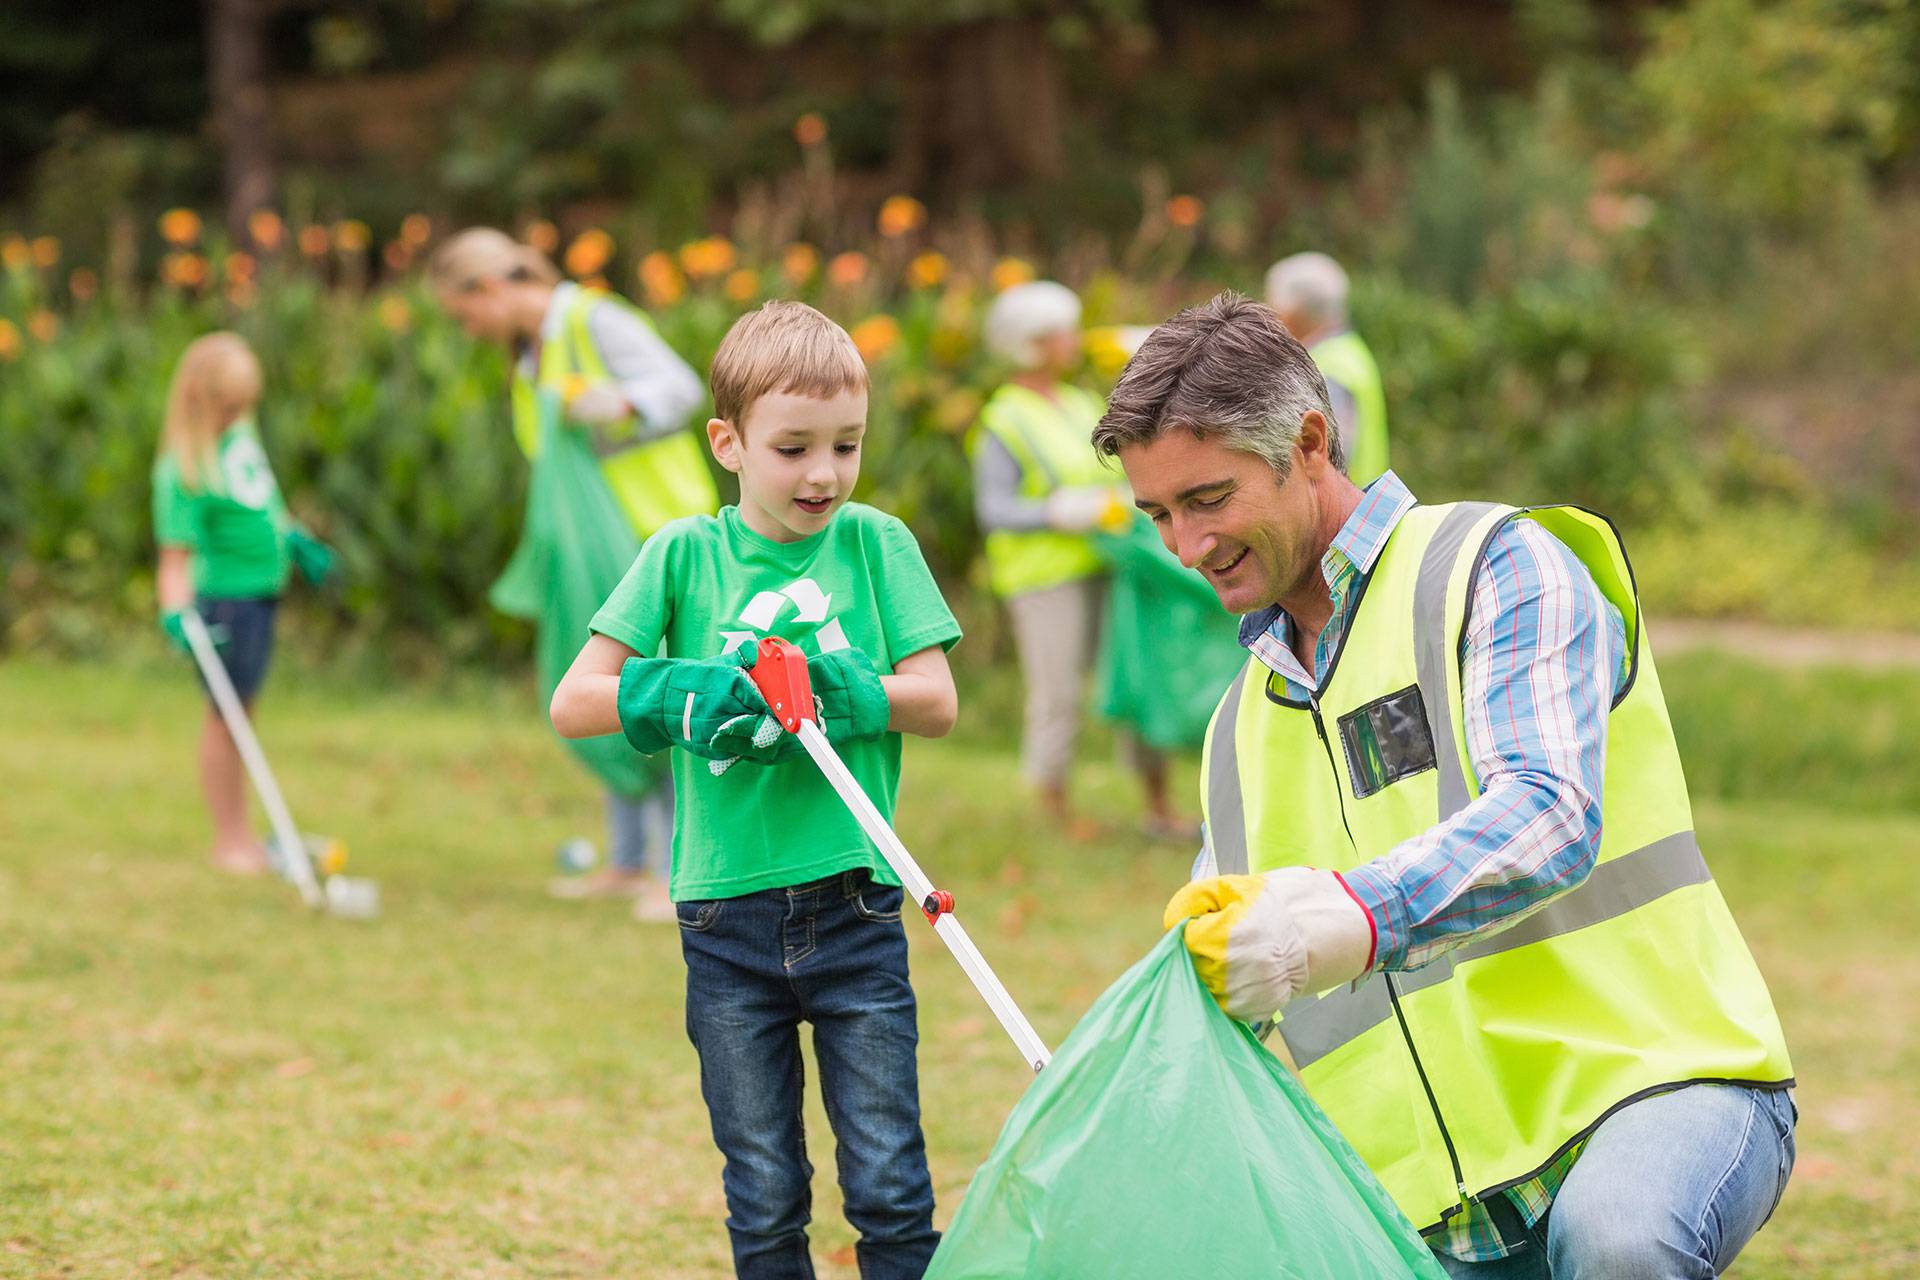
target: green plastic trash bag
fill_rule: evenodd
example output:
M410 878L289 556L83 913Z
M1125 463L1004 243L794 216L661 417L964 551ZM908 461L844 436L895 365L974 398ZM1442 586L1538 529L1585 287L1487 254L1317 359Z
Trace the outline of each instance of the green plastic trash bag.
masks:
M1101 714L1127 728L1150 746L1170 751L1199 748L1217 702L1248 656L1238 643L1238 619L1223 609L1210 585L1167 551L1149 520L1138 515L1123 532L1097 535L1095 544L1110 572L1098 667Z
M1098 1000L1022 1098L974 1180L926 1275L926 1280L1388 1280L1444 1280L1444 1272L1380 1184L1283 1065L1209 998L1175 929Z
M540 445L532 461L525 521L521 539L501 576L491 587L488 600L497 610L536 623L535 658L544 707L589 636L589 623L638 555L639 542L614 497L586 440L561 426L558 396L550 392L540 395ZM665 775L666 755L651 759L635 752L620 733L566 742L568 747L610 789L633 798L653 792Z

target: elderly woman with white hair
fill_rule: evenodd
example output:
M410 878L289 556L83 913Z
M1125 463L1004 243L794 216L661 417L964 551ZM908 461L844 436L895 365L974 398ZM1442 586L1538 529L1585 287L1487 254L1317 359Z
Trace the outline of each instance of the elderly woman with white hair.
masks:
M1308 353L1325 380L1351 480L1362 488L1385 472L1389 465L1386 408L1380 372L1369 346L1350 328L1348 316L1349 277L1332 257L1320 252L1301 252L1274 262L1265 278L1265 300Z
M1100 398L1065 381L1081 355L1081 302L1071 290L1052 281L1016 285L995 298L984 321L988 349L1015 370L987 402L969 439L977 520L984 533L990 584L1010 613L1024 684L1023 771L1049 815L1076 839L1092 839L1097 825L1073 815L1068 796L1069 775L1100 628L1106 571L1092 535L1101 528L1124 528L1133 515L1125 486L1092 449L1091 434L1105 409ZM1147 788L1150 831L1170 833L1180 826L1170 810L1164 757L1140 743L1129 741L1130 752Z

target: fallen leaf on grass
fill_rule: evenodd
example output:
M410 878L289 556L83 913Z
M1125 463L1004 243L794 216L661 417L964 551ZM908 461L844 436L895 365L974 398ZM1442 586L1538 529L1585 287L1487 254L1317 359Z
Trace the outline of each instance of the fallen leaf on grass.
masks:
M304 1057L285 1061L276 1066L274 1074L283 1079L295 1079L310 1074L316 1067L313 1059Z
M389 1132L371 1137L367 1142L367 1146L372 1149L411 1148L419 1145L420 1140L417 1135L403 1132Z
M1796 1160L1794 1171L1795 1179L1801 1181L1820 1181L1833 1176L1841 1171L1838 1161L1815 1155L1803 1155Z
M852 1245L846 1245L834 1251L828 1255L828 1261L837 1266L856 1266L858 1261L856 1248Z

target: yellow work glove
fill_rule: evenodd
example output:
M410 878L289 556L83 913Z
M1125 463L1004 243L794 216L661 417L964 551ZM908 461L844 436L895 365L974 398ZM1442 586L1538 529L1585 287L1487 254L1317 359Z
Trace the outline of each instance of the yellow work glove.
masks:
M1199 976L1223 1011L1243 1020L1266 1019L1299 995L1319 992L1364 975L1373 955L1373 928L1370 918L1333 872L1291 866L1261 875L1220 876L1189 883L1171 897L1162 916L1168 930L1189 919L1183 938Z

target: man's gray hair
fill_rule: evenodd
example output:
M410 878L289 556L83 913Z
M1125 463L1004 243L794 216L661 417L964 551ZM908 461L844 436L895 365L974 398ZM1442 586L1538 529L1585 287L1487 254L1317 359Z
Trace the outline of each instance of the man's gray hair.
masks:
M1349 285L1347 274L1332 257L1320 252L1303 252L1278 260L1268 271L1265 280L1266 302L1278 311L1297 312L1321 328L1342 327L1347 321Z
M1262 457L1281 478L1287 476L1306 412L1317 411L1326 419L1327 450L1334 465L1344 473L1346 460L1323 377L1313 361L1271 308L1228 290L1204 304L1184 310L1154 329L1125 367L1092 438L1096 450L1110 457L1129 445L1146 444L1170 429L1180 429Z

